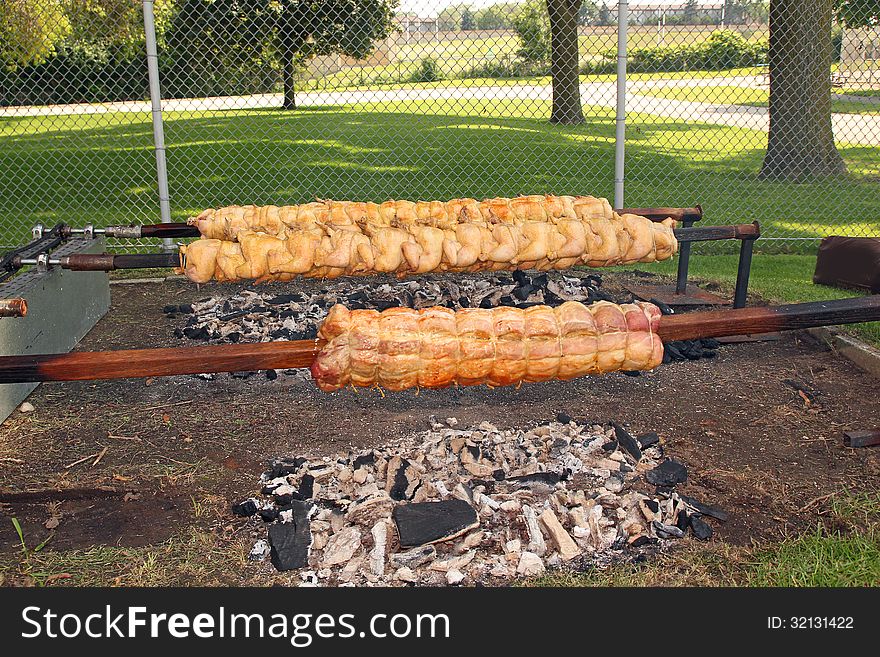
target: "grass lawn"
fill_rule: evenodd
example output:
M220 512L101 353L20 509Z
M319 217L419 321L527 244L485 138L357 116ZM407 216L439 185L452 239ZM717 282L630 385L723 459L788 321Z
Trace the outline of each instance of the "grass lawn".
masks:
M700 87L679 87L657 88L636 91L640 95L644 95L653 97L705 103L742 105L760 107L767 107L769 93L767 89L748 88L736 86L702 86ZM872 101L860 102L856 100L838 98L836 94L832 94L832 111L836 113L860 114L880 114L880 102Z
M880 584L880 516L877 512L878 495L870 493L834 496L828 515L813 532L791 537L779 543L739 548L716 542L708 546L690 545L639 565L619 565L603 570L597 569L581 574L555 573L530 581L525 585L544 586L704 586L815 587L874 586Z
M451 99L280 111L275 109L166 114L166 137L172 213L178 221L205 207L237 203L297 203L320 197L382 201L388 198L444 199L460 196L512 196L524 193L585 193L613 197L614 137L613 109L586 107L587 123L569 128L548 124L549 102L522 100L474 101ZM814 237L833 232L880 235L880 197L878 149L865 147L841 147L851 173L847 178L794 185L757 179L767 136L757 131L633 115L629 123L627 162L627 204L643 206L704 204L707 224L761 220L765 237ZM78 115L0 119L0 244L16 244L26 239L33 222L53 223L62 220L75 225L157 221L158 217L150 120L147 114L82 114ZM775 244L764 238L761 249Z

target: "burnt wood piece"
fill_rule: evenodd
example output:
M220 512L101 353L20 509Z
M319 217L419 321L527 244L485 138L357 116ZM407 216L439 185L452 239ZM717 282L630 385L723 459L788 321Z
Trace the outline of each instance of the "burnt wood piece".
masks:
M849 431L845 432L843 441L845 446L853 448L867 447L880 445L880 429L871 430Z
M309 514L312 505L306 502L294 501L289 510L293 511L292 522L286 523L273 524L269 528L268 536L271 550L270 555L272 564L280 571L287 571L302 568L308 565L308 554L311 541Z
M249 344L234 344L176 348L150 349L0 357L0 383L109 379L254 370L308 368L324 343L321 339ZM703 338L875 321L880 320L880 295L866 297L757 308L696 312L679 315L669 315L661 317L658 335L664 341Z
M641 449L637 440L633 435L617 422L611 422L613 428L619 445L636 461L640 461L642 457Z
M411 547L448 540L480 525L475 509L469 504L459 499L449 500L404 504L393 507L392 517L397 527L401 547Z

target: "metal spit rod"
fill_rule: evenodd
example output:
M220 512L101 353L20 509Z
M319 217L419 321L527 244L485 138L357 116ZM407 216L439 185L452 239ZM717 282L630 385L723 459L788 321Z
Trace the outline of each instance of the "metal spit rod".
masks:
M155 268L167 268L180 266L186 260L177 253L127 254L101 253L97 254L74 254L58 258L51 258L46 254L41 254L34 258L20 258L15 262L21 266L30 265L45 269L52 266L59 266L65 269L80 271L110 271L120 269ZM752 242L760 235L760 225L755 222L751 224L745 224L722 226L709 226L674 230L676 237L681 243L735 239Z

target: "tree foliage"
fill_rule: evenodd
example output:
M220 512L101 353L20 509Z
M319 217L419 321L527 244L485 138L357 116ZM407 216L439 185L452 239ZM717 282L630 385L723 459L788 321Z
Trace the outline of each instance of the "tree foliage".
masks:
M597 4L594 0L583 0L578 13L577 22L578 26L585 26L598 24L597 23L599 12L599 8Z
M853 28L873 26L880 25L880 0L835 0L835 15L838 21L846 27Z
M550 56L551 37L548 13L545 4L539 0L534 0L524 5L514 19L513 24L521 46L517 51L517 55L526 62L533 63L539 63L548 61Z
M121 50L129 54L143 49L144 37L143 9L141 2L129 0L61 0L71 31L67 40L69 43L94 45ZM154 13L157 37L161 40L165 33L175 8L174 0L154 0Z
M462 31L471 31L477 29L477 24L473 13L469 7L465 7L462 13L460 23L460 27Z
M61 0L46 0L36 3L31 0L4 0L0 5L0 59L7 68L14 69L20 66L41 64L54 53L57 44L69 34L70 26Z

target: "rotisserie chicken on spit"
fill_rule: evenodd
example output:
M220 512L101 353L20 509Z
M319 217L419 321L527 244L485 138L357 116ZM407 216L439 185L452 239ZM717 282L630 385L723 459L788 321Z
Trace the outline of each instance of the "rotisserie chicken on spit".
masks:
M295 206L233 206L203 212L189 222L198 228L203 238L181 248L183 271L192 282L227 281L246 279L288 281L298 276L334 278L339 276L394 273L400 276L433 272L467 272L522 269L565 269L578 265L600 267L670 259L677 250L673 218L658 223L637 215L614 213L607 200L588 196L525 196L511 199L457 199L446 202L387 201L383 203L321 201Z

